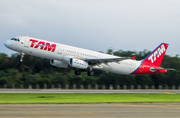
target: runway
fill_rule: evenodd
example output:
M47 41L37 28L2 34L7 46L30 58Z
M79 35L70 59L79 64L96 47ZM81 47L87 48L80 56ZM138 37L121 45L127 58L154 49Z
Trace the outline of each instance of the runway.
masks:
M82 89L84 90L78 89L80 90L76 89L77 90L71 89L0 89L0 93L61 93L61 94L65 93L82 94L87 94L85 93L90 94L180 94L180 90L169 90L163 89L164 90L144 89L126 90L103 90L87 89Z
M122 104L23 104L11 105L13 104L0 105L0 118L40 118L70 118L102 118L100 117L107 118L179 118L180 114L180 103L163 103L159 104L155 103L130 103L124 104L120 103Z

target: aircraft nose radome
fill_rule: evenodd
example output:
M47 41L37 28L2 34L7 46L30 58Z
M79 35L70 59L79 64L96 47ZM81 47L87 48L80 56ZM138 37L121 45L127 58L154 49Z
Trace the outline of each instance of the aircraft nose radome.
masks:
M3 44L7 47L9 46L9 41L7 41Z

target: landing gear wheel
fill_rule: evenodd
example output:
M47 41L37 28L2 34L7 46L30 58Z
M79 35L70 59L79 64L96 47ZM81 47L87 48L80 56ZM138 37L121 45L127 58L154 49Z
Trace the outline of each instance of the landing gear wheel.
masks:
M75 75L80 75L81 73L81 71L80 70L76 70L75 73Z
M93 76L94 75L94 71L88 71L87 75L89 76Z

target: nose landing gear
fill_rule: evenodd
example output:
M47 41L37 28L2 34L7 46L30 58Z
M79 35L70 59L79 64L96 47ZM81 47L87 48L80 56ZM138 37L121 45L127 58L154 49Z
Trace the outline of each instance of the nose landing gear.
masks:
M21 57L20 62L24 61L23 60L23 56L24 58L25 53L21 52Z

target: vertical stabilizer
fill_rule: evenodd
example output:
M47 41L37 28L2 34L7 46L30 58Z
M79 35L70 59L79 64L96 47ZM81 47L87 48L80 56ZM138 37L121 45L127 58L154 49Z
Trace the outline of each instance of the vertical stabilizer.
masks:
M146 62L154 64L154 65L159 67L160 66L166 52L169 44L163 43L161 44L153 51L145 58L143 62Z

